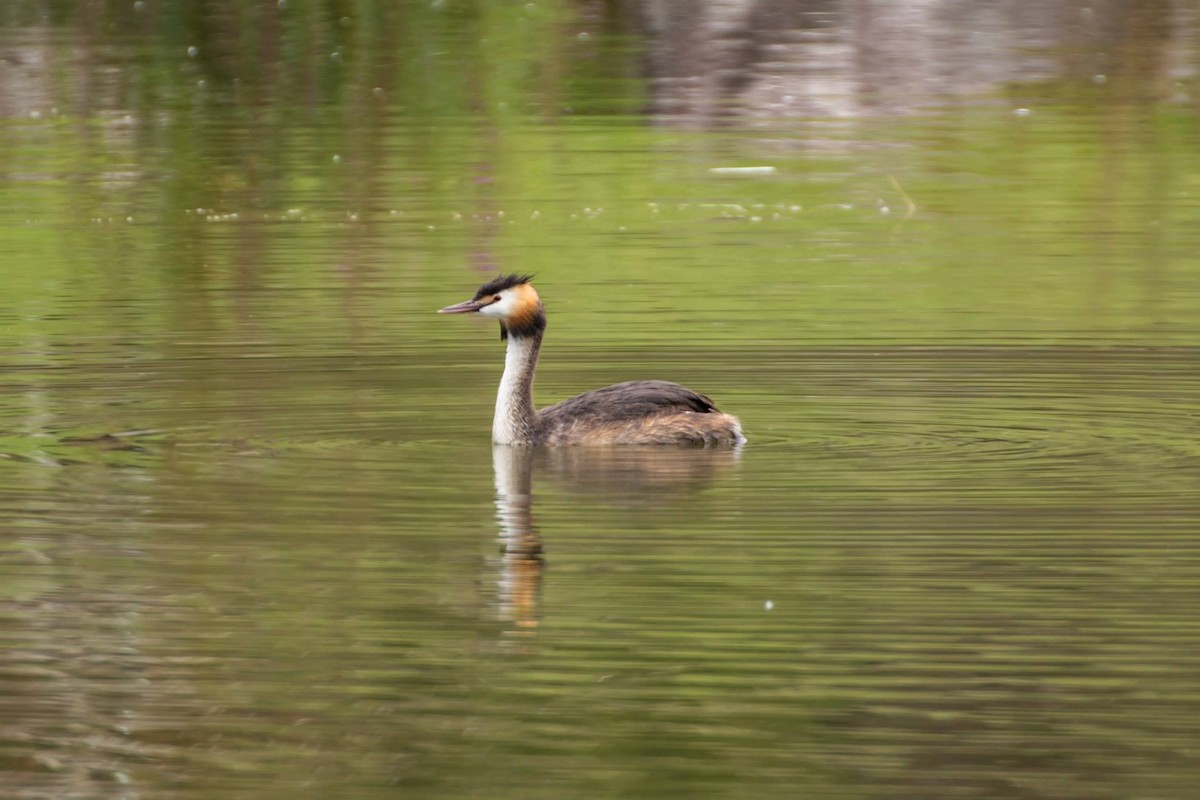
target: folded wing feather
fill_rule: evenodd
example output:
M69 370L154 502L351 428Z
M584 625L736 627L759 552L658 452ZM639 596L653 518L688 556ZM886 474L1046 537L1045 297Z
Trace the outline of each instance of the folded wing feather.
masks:
M539 421L550 425L580 418L587 418L597 422L614 422L636 418L644 418L666 413L694 412L699 413L714 413L718 411L710 399L679 384L664 381L649 380L624 382L588 392L543 409L538 413Z

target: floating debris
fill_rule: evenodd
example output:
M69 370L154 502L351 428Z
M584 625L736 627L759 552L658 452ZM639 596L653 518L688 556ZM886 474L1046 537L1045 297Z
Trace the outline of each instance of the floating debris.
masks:
M775 174L777 170L774 166L747 166L745 167L714 167L709 169L710 174L729 175L754 175Z

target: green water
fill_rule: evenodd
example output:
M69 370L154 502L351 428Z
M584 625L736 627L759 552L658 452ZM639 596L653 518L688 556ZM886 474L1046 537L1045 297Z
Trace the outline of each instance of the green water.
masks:
M718 41L699 12L655 20L624 4L161 3L120 5L15 2L0 18L0 662L0 796L19 798L1184 798L1194 793L1200 724L1200 149L1194 20L1153 3L1114 27L1121 40L1037 42L962 62L933 50L939 90L921 96L911 73L851 59L795 75L784 50L732 70L720 48L693 54L661 25ZM500 270L534 272L550 318L536 394L543 405L620 379L661 378L689 384L741 418L750 441L742 450L514 451L488 443L503 349L492 323L434 315ZM757 19L758 43L840 36L837 3L798 17ZM733 72L744 90L699 104L690 88ZM896 58L922 52L883 19L873 35ZM1025 35L1018 22L964 19L965 28ZM794 100L758 100L780 80ZM817 113L831 96L860 105Z

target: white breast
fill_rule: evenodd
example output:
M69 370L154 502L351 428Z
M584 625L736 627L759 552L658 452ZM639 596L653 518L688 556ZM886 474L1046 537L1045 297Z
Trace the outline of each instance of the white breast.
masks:
M493 423L493 442L497 444L513 444L518 442L522 432L518 423L520 419L519 409L520 393L525 390L523 373L528 368L534 345L530 340L511 336L507 342L505 368L499 387Z

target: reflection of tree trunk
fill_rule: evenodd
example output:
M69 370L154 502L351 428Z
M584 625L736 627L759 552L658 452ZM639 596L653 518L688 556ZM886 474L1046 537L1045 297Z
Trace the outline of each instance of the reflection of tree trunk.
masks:
M391 188L387 182L390 151L389 103L393 89L396 66L393 54L399 51L399 21L386 25L369 36L365 29L359 29L360 46L352 48L347 70L360 78L350 83L345 108L342 141L343 153L341 193L345 196L348 206L342 256L335 266L342 289L341 307L354 343L358 344L363 338L363 325L359 315L361 296L373 270L365 256L373 250L368 244L380 235L374 211L387 205Z
M279 4L278 0L259 0L259 15L257 21L259 26L258 51L253 70L246 70L250 74L258 74L260 80L257 85L256 104L261 104L267 97L266 89L275 85L278 79L278 63L280 47L280 37Z
M499 211L495 199L495 166L499 159L501 133L494 115L496 111L488 95L488 90L492 77L489 73L490 65L483 59L476 59L467 77L467 88L470 106L477 117L479 153L471 172L473 202L470 221L471 238L468 258L474 270L485 275L495 272L499 268L495 248L500 226ZM486 36L486 29L483 25L482 14L475 21L479 27L476 36Z
M1109 24L1112 39L1103 43L1107 49L1111 48L1116 60L1112 69L1118 79L1117 88L1122 100L1132 103L1145 103L1159 101L1170 92L1167 63L1171 40L1171 6L1164 0L1143 0L1137 3L1117 4L1119 10Z
M1120 219L1131 208L1137 210L1146 250L1139 261L1144 271L1142 301L1144 318L1166 324L1169 313L1163 309L1166 262L1162 228L1154 222L1170 216L1165 204L1180 191L1180 177L1169 169L1167 159L1150 159L1149 166L1159 172L1151 183L1153 191L1131 197L1121 195L1137 182L1128 180L1127 173L1136 171L1144 153L1159 152L1161 128L1143 106L1164 100L1172 91L1169 59L1172 9L1164 0L1148 0L1138 3L1122 4L1099 35L1105 49L1099 75L1105 75L1110 100L1100 108L1100 123L1105 151L1096 179L1102 182L1094 191L1106 201L1092 204L1096 232L1120 231ZM1095 318L1101 318L1112 299L1113 281L1104 253L1119 244L1106 235L1095 235L1090 244L1098 253L1091 278L1092 286L1087 295Z

